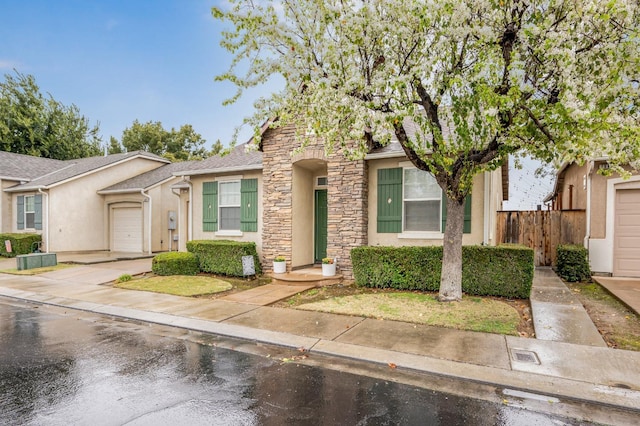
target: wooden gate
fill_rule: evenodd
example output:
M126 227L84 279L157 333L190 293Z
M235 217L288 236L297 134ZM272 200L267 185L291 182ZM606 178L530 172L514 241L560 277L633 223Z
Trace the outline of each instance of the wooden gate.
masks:
M564 211L501 211L497 213L497 240L498 244L505 243L522 244L535 250L535 266L551 266L556 264L556 249L559 244L583 244L586 230L586 215L584 210L568 210Z

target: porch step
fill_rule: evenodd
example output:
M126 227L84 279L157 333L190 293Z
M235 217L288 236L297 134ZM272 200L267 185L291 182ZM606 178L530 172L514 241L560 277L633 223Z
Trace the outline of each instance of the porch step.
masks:
M295 286L307 286L311 285L319 287L341 284L343 277L340 273L333 276L327 277L317 273L309 273L302 271L295 271L282 274L270 274L273 284Z

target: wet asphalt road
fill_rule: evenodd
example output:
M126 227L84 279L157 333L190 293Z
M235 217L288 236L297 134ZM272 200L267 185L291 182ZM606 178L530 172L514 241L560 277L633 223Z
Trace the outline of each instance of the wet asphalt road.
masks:
M507 399L499 390L484 386L452 384L442 379L396 371L378 366L369 369L344 360L316 359L298 351L260 345L164 327L112 319L88 313L15 302L0 299L0 424L55 425L280 425L288 424L318 425L458 425L531 425L586 424L567 418L563 407L552 414L537 409L550 403ZM463 395L472 393L479 398L468 398Z

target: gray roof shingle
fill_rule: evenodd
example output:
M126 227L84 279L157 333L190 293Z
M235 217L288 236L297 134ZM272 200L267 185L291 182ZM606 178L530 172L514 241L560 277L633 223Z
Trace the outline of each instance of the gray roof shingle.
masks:
M130 153L113 154L106 156L99 156L63 161L51 172L35 177L26 183L12 187L11 190L33 190L39 188L46 188L59 183L119 162L136 157L146 158L166 163L169 163L169 161L157 155L141 151L128 152ZM26 163L31 160L23 159Z
M0 179L13 180L18 181L27 182L44 175L48 174L66 166L66 162L64 161L13 153L4 151L0 151Z
M229 154L223 156L219 155L213 156L198 162L193 162L191 167L173 173L177 176L183 176L205 174L220 173L237 170L253 170L262 169L262 152L251 149L247 149L250 144L247 143L236 146Z
M140 192L141 190L145 190L169 179L175 177L175 173L184 170L193 168L200 161L191 161L187 162L181 162L168 164L115 184L100 190L97 192L103 194L107 193L126 192Z

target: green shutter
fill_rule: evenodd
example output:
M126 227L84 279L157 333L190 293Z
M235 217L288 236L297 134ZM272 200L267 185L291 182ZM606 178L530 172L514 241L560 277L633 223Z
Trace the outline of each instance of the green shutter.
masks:
M203 182L203 232L213 232L218 230L218 224L217 220L218 216L218 182Z
M394 168L392 169L378 169L378 181L377 230L378 233L398 233L402 232L402 179L403 168Z
M469 194L465 199L464 214L464 218L463 233L471 233L471 194Z
M42 216L42 194L38 194L34 196L34 207L35 211L34 218L34 225L36 230L42 230L43 228L42 223L43 225Z
M246 232L257 232L258 210L258 179L243 179L241 182L241 231Z
M464 212L464 216L463 233L471 233L471 193L465 199ZM446 194L443 190L442 195L442 226L441 230L444 234L446 223L447 214L446 199Z
M17 229L22 230L23 230L25 225L24 222L24 195L23 197L22 195L17 197Z

